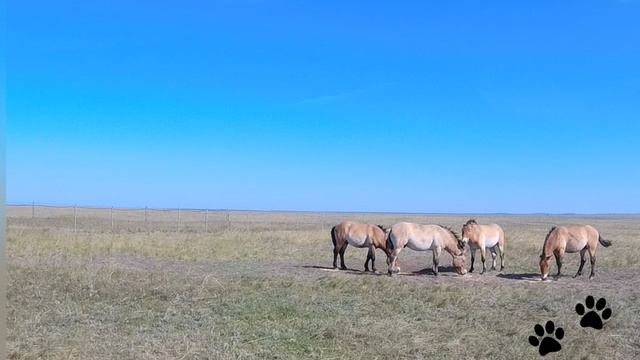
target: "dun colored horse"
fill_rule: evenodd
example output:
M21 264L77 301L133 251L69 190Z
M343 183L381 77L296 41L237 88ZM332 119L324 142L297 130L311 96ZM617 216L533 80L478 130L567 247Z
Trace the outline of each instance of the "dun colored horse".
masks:
M589 279L593 279L596 259L596 250L598 242L605 247L609 247L612 242L602 238L597 230L591 226L588 225L584 226L569 226L553 227L546 236L539 264L541 272L541 276L544 281L547 277L550 269L550 258L554 254L558 270L556 277L561 277L562 258L565 253L571 253L580 252L581 258L579 269L574 277L582 275L583 267L586 261L585 254L588 250L590 256L591 268Z
M375 261L375 248L382 249L388 257L389 255L386 244L386 240L387 234L384 227L380 225L363 224L350 221L346 221L340 223L332 228L331 233L332 241L334 246L333 253L333 269L337 268L337 256L340 255L341 269L346 270L346 266L344 263L344 252L349 244L358 248L369 248L366 260L364 265L365 271L369 271L368 263L371 259L372 271L376 272Z
M461 275L466 273L464 262L463 243L452 230L438 225L425 225L402 222L392 226L387 239L387 247L390 253L388 272L391 275L400 271L397 261L399 254L404 247L408 247L415 251L424 251L431 250L433 253L433 273L438 276L438 270L439 258L443 250L447 251L452 257L454 270Z
M482 270L481 274L485 274L486 268L485 261L486 249L490 249L492 256L492 265L491 270L495 270L496 262L496 249L499 251L501 266L500 271L504 270L504 252L505 238L503 229L497 224L482 225L478 224L475 220L471 219L464 224L462 228L462 243L469 244L471 259L471 266L468 272L472 273L474 269L475 255L476 249L480 250L482 265Z

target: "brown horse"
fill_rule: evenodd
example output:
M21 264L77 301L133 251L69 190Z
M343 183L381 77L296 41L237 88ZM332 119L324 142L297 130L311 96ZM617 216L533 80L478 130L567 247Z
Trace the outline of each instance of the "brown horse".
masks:
M598 242L605 247L611 246L611 241L603 239L594 227L587 225L585 226L569 226L553 227L546 236L539 264L540 267L542 280L546 279L548 275L550 267L550 258L554 254L558 270L556 277L561 277L562 258L565 253L571 253L580 252L581 258L579 269L574 277L582 275L583 267L586 261L585 254L588 250L590 256L591 268L589 279L593 279L596 259L596 250Z
M471 219L464 224L462 228L462 239L463 243L468 244L470 249L471 257L471 265L469 270L470 274L474 269L475 255L476 249L480 250L482 265L482 270L481 274L485 274L486 268L485 261L486 249L490 249L492 256L492 265L491 270L495 270L496 264L496 248L499 253L501 265L500 271L504 270L504 254L505 238L503 229L497 224L480 225L475 220Z
M387 233L385 228L380 225L363 224L350 221L346 221L340 223L332 228L331 233L332 241L334 246L333 253L333 269L337 268L337 256L340 255L341 269L346 271L347 267L344 263L344 252L349 244L358 248L368 248L368 254L364 265L365 271L369 271L368 263L371 259L372 266L372 270L376 272L375 261L375 248L382 249L387 256L387 262L389 254L387 250L386 241Z
M453 268L457 273L462 275L466 273L464 265L464 245L458 237L451 229L438 225L425 225L402 222L392 226L388 235L387 241L390 254L388 271L390 275L397 273L401 270L397 264L398 255L404 247L408 247L413 250L418 251L432 250L433 254L433 271L435 275L438 275L439 258L443 250L447 251L452 257L453 261Z

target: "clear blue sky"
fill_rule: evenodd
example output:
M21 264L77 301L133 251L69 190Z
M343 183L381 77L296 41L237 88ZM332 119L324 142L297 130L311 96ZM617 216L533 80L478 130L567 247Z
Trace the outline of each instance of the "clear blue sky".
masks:
M7 201L130 206L305 210L437 212L640 212L640 1L633 1L292 1L57 1L7 0Z

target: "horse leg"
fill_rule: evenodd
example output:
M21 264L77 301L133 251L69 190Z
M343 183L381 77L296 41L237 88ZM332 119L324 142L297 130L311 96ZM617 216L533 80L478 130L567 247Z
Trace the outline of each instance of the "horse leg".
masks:
M439 268L438 270L439 264L439 258L441 254L441 249L439 248L437 248L433 250L433 267L432 269L435 275L438 276L439 274Z
M472 273L474 269L475 255L476 249L474 248L470 248L471 262L471 266L469 270L469 273Z
M563 250L558 250L560 251L554 252L554 253L558 269L558 273L556 275L556 279L561 277L562 259L564 252Z
M393 275L395 273L400 271L397 267L397 261L399 253L402 249L395 249L390 252L388 264L388 273L389 275Z
M586 248L580 251L580 263L579 268L577 272L574 276L574 278L575 278L582 275L582 273L583 267L586 261L586 253L587 249Z
M372 270L375 274L376 270L375 261L375 247L372 246L369 251L370 251L370 258L371 260Z
M496 270L496 247L492 247L490 251L491 251L492 259L492 265L491 270Z
M369 272L368 264L370 259L370 256L368 252L364 265L364 270L365 272Z
M486 256L486 249L483 244L480 248L481 259L482 263L482 270L481 274L484 274L486 270L486 266L485 262Z
M337 269L337 259L339 251L337 247L338 246L334 246L333 253L333 268L336 269Z
M341 269L343 270L347 270L347 268L344 262L344 254L348 245L348 244L346 241L345 243L339 252L341 265Z
M596 256L595 249L591 250L590 248L589 250L591 266L591 272L589 278L590 281L595 275L595 270Z
M364 266L366 272L370 271L369 270L368 264L371 259L372 261L372 267L374 272L375 270L375 268L373 247L371 247L373 246L369 247L366 260Z
M498 249L500 257L500 261L501 265L500 270L501 272L504 268L504 245L502 244L498 244Z

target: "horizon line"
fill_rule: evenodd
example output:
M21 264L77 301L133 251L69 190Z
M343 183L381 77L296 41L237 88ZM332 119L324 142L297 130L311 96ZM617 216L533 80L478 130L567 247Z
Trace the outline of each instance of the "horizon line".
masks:
M533 215L548 216L640 216L640 213L629 212L587 213L560 212L556 213L550 212L447 212L414 212L392 211L358 211L336 210L292 210L272 209L268 210L252 209L224 208L159 207L119 206L106 206L70 204L36 203L6 202L5 207L37 207L60 208L74 208L104 210L112 209L115 210L144 210L167 211L176 211L199 212L205 211L218 212L261 212L284 213L316 213L339 214L355 214L422 215L469 215L492 216L500 215L513 216L529 216Z

